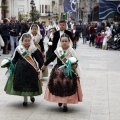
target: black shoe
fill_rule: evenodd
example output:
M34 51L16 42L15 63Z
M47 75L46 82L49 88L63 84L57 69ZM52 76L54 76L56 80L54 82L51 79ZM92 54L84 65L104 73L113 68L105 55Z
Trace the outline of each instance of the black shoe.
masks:
M35 98L33 96L31 99L31 102L35 103L33 102L35 102Z
M61 107L62 105L62 103L58 103L58 106Z
M67 112L68 110L67 106L63 106L63 112Z
M27 106L27 102L23 102L23 106Z

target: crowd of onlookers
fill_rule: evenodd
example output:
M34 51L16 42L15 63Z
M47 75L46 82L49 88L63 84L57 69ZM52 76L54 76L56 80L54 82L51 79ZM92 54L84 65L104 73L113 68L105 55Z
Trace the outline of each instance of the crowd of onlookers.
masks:
M107 21L103 21L101 22L94 22L87 24L83 23L85 24L81 25L80 33L81 33L83 40L83 44L85 44L87 40L88 42L89 40L89 46L95 46L97 48L108 49L108 44L110 41L114 42L117 38L118 34L120 34L120 23L118 22L113 21L111 22Z
M18 46L19 42L19 38L20 38L22 34L28 32L29 29L31 25L31 23L26 20L22 20L21 22L17 20L16 21L16 16L12 16L11 19L6 18L3 20L4 21L0 23L0 36L1 34L0 41L0 49L2 45L3 53L4 54L9 54L11 50L11 55L12 55L14 51L16 46ZM44 38L45 35L45 29L43 23L40 24L39 21L37 24L39 25L41 34Z
M74 19L72 19L70 18L66 23L66 30L70 31L72 34L72 36L73 48L76 49L79 38L82 38L83 42L83 44L86 44L87 41L89 41L89 46L94 46L97 48L108 49L108 43L113 42L117 39L117 36L120 32L120 23L118 22L113 21L111 22L107 21L97 22L92 22L88 24L84 23L78 24L75 23ZM31 23L26 20L18 21L15 16L13 16L12 15L11 20L7 18L6 17L3 21L3 23L0 23L0 47L0 49L2 45L3 53L4 54L9 54L11 50L11 55L12 55L14 51L16 46L18 46L19 42L19 38L20 38L22 34L28 32L29 29L32 23ZM59 30L59 24L56 22L52 21L48 26L44 26L46 25L43 23L40 24L38 21L37 25L38 24L40 28L40 32L43 38L44 38L46 34L50 39L53 39L53 33ZM1 41L2 38L3 41Z
M72 32L73 38L73 48L75 47L76 49L76 44L79 39L79 37L82 38L83 42L83 44L86 44L87 41L89 41L89 46L95 46L97 48L108 49L109 45L109 43L114 43L117 39L118 36L120 32L120 22L116 21L109 21L105 20L100 22L82 23L84 22L76 24L74 20L70 18L66 23L67 23L67 25L66 29ZM75 42L75 46L74 44Z

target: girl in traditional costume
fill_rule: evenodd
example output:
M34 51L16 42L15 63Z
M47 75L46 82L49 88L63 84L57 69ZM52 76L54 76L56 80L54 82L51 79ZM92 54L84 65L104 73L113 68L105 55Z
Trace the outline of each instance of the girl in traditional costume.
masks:
M58 43L57 48L53 54L44 64L41 69L44 70L49 63L57 58L57 63L52 70L50 76L48 84L46 89L44 98L48 101L53 102L59 103L57 104L60 106L64 105L63 106L63 111L65 112L68 110L67 105L68 104L77 104L77 103L82 101L82 92L80 84L80 74L78 65L77 60L77 58L75 52L72 47L72 44L69 38L70 37L65 34L63 35L62 35Z
M56 28L52 28L51 35L50 33L49 40L51 42L53 42L54 33L57 31Z
M42 36L40 32L40 27L36 24L32 24L28 32L30 34L33 36L35 45L39 50L40 48L40 50L42 53L44 57L44 47L42 39L41 41L42 37Z
M53 52L52 51L52 42L50 40L47 44L48 46L48 50L46 52L46 60L49 59Z
M40 68L42 67L43 63L42 55L41 55L39 51L35 46L31 35L27 33L26 33L24 34L23 34L19 42L19 46L17 47L15 51L12 59L7 58L5 59L9 61L7 64L8 69L7 74L10 73L10 75L6 84L5 89L4 89L7 94L13 95L24 96L24 99L23 106L27 106L27 96L30 96L31 102L34 102L35 100L34 96L41 95L42 93L42 88L40 78ZM2 67L5 67L4 62L4 60L1 64ZM35 61L37 61L39 65L39 67L37 66Z
M34 43L35 45L40 51L41 52L44 59L45 61L46 59L44 53L44 48L42 36L40 32L40 27L36 24L32 24L28 32L28 33L32 35L34 39ZM42 74L41 72L42 76L43 77L48 77L48 69L46 69Z
M54 33L56 32L56 28L52 28L52 31L50 35L49 42L47 43L48 47L48 50L46 52L46 60L50 57L53 52L52 49L53 41Z

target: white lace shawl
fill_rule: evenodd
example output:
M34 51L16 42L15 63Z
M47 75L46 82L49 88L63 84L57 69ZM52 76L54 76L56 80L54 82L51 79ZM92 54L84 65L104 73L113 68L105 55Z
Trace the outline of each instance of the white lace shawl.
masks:
M72 47L72 41L70 40L69 48L66 50L64 54L66 58L72 57L76 57L78 59L74 49ZM59 39L56 50L54 51L56 55L57 52L55 51L60 48L58 47L61 47L62 49L61 44L60 39ZM79 77L81 73L81 68L79 64L78 65L77 70ZM54 63L55 65L57 61L55 61Z
M35 42L38 43L39 43L42 38L42 36L40 32L40 28L37 24L38 30L36 36L34 36L32 34L31 26L30 28L28 32L28 33L32 35L34 39Z

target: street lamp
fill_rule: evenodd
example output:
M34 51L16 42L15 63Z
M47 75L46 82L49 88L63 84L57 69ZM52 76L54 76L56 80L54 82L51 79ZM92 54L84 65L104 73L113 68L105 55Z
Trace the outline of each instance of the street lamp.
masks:
M32 15L31 13L32 17L32 23L34 23L34 11L35 5L34 0L31 0L30 4L32 9Z

